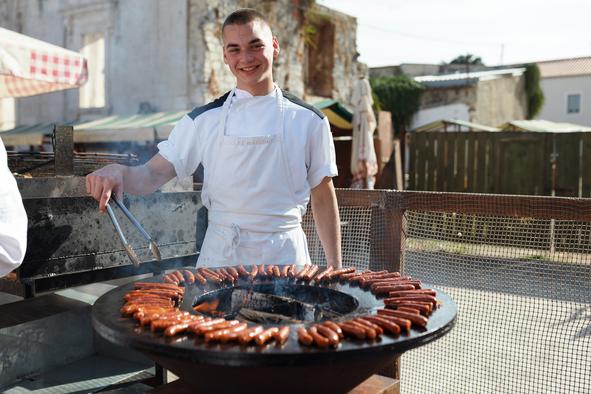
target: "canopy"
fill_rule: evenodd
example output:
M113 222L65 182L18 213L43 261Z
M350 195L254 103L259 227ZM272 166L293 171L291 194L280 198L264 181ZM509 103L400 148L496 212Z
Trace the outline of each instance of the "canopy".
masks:
M187 109L180 111L159 112L150 114L120 115L113 115L96 119L91 121L65 122L58 122L62 125L74 125L74 143L96 143L120 141L151 142L167 138L174 126L183 116L192 111ZM31 125L21 125L13 129L0 132L5 145L9 146L22 145L42 145L44 135L50 135L56 122ZM343 106L335 100L326 100L313 105L325 113L329 119L330 123L340 128L348 130L352 129L351 123L353 115Z
M419 132L424 131L485 131L490 132L499 131L499 129L494 127L488 126L483 125L462 120L458 119L443 119L426 124L415 129L413 131Z
M591 127L576 124L555 122L544 120L513 120L498 127L505 131L519 131L542 132L591 132Z
M86 61L80 54L0 27L0 98L13 97L23 97L30 96L78 87L85 83L87 79L87 66Z

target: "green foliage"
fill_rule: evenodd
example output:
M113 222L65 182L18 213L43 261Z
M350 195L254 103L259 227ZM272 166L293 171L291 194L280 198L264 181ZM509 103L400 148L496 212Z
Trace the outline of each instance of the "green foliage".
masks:
M479 65L483 65L482 59L473 55L468 53L468 54L464 55L460 55L453 59L450 63L451 64L462 64Z
M391 112L395 133L399 135L404 131L411 121L414 114L418 111L420 104L420 98L424 88L421 84L404 75L390 77L382 77L372 78L370 82L375 96L377 96L379 105L383 110Z
M525 87L527 102L527 119L532 119L540 112L546 99L540 86L540 72L539 67L535 64L527 64L525 72Z

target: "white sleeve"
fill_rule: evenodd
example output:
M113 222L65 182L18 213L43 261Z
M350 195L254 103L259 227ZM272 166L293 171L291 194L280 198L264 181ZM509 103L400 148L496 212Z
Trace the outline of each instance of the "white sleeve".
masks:
M202 144L199 143L199 134L193 120L186 114L176 125L169 136L168 140L160 142L158 145L159 153L174 166L176 173L178 179L182 179L193 174L202 160L202 153L201 148Z
M19 266L23 261L26 249L27 237L27 217L17 185L17 184L8 167L6 153L3 143L0 138L0 277L4 276Z
M326 116L321 122L317 122L316 130L312 130L309 136L310 140L309 147L309 151L310 155L309 159L307 180L311 189L315 188L326 177L333 177L338 175L334 143L330 129L330 125Z

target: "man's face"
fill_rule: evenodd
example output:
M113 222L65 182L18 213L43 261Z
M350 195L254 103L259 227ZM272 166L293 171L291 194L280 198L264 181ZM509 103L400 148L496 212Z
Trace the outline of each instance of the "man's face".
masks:
M237 87L248 91L254 95L269 93L273 86L272 65L274 59L278 57L279 47L277 39L273 37L269 27L263 22L256 20L246 24L230 25L226 26L223 32L223 49L224 61L237 79Z

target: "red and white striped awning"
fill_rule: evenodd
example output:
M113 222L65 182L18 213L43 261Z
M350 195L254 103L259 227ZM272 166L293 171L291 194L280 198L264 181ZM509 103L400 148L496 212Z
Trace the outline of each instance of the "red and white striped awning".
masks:
M88 77L87 65L83 55L0 27L0 98L11 97L21 97L30 96L78 87L85 83Z

